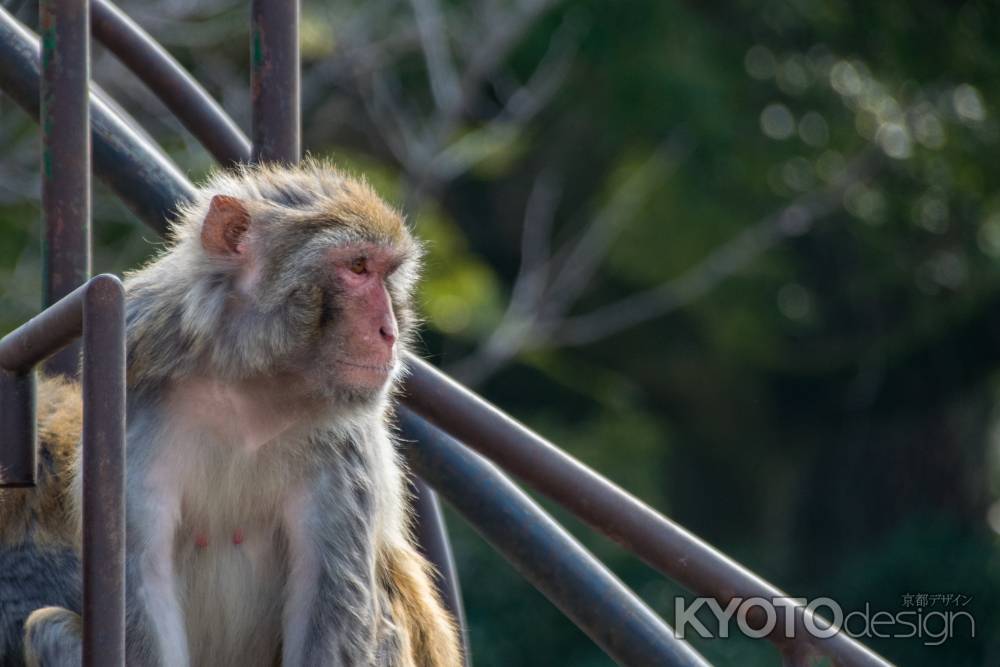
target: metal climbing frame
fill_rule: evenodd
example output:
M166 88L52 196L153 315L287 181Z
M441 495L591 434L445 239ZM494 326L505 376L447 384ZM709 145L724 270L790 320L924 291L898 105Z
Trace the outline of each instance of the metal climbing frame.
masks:
M415 487L422 549L438 567L443 599L460 621L464 616L448 542L433 486L530 581L616 661L624 665L701 665L708 664L663 621L508 478L501 468L564 507L691 591L726 603L733 598L776 597L785 595L418 358L410 358L410 371L399 411L406 457L419 478ZM298 161L300 154L298 7L297 0L252 0L250 29L253 115L252 144L207 93L152 38L107 0L83 0L42 0L42 56L35 36L0 9L0 88L43 124L43 174L47 223L47 299L84 280L89 269L89 148L85 128L91 125L95 173L144 221L162 234L171 211L193 193L193 187L163 153L134 132L135 121L112 109L97 91L88 92L87 32L92 19L94 36L140 77L224 167L256 160ZM0 341L0 405L4 437L0 457L4 485L31 485L35 468L32 366L83 329L85 418L84 444L85 490L92 511L84 515L85 665L123 665L121 438L123 418L123 366L120 283L100 275ZM795 637L785 639L783 618L768 638L778 646L786 665L809 665L824 656L845 667L889 664L841 632L823 640L805 632L806 610L794 608ZM87 305L100 294L118 294L117 306ZM69 373L75 367L63 357L52 370ZM96 615L104 632L99 638L92 632Z
M83 520L82 548L84 665L95 667L124 664L124 460L125 394L124 290L118 278L108 274L96 276L0 340L0 426L4 435L0 447L0 465L3 487L33 487L36 481L35 366L74 343L82 334L83 432L82 436Z

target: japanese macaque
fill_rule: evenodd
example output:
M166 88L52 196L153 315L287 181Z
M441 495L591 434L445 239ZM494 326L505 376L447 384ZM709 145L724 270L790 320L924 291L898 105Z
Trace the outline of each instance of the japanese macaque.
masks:
M216 175L178 212L167 251L127 278L126 653L130 666L454 666L461 662L455 625L437 597L429 567L411 543L406 479L389 430L389 402L415 322L410 300L422 252L400 217L366 185L322 162L309 161L298 167L252 167ZM0 664L78 665L80 653L79 502L77 454L81 415L78 387L67 380L39 380L39 486L32 490L0 490Z

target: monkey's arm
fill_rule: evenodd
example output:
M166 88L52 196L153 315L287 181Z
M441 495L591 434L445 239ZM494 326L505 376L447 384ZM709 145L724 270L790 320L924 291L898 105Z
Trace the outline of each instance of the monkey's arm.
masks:
M360 486L353 489L350 477L334 471L323 471L313 483L291 493L285 507L283 521L287 538L290 576L283 614L282 664L306 667L375 665L377 628L375 609L374 553L370 512L370 490Z
M171 490L148 485L145 476L136 475L129 483L127 503L126 554L126 599L127 663L152 667L186 667L190 662L185 626L178 596L178 587L173 552L174 537L177 527L177 501Z

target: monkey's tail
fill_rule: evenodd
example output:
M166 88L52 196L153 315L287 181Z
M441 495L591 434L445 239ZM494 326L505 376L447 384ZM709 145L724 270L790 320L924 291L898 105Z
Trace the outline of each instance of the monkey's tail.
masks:
M432 567L409 545L402 547L392 547L385 550L383 555L394 619L406 634L413 664L417 667L458 667L462 664L456 622L444 608L433 585Z
M44 607L33 612L25 622L24 641L25 660L27 667L76 667L81 664L82 628L81 616L62 607Z

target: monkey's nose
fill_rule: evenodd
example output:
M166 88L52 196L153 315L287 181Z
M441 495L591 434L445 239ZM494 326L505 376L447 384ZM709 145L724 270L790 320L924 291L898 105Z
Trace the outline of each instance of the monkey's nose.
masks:
M390 348L393 346L397 337L397 331L395 326L391 324L384 324L380 326L379 332L382 338Z

